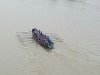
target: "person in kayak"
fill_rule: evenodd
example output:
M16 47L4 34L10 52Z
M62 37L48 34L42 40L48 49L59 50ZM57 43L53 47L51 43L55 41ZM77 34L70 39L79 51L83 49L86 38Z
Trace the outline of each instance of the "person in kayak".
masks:
M40 35L40 30L38 31L39 33Z
M47 37L48 44L50 45L51 41L49 37Z
M33 37L37 37L36 33L37 31L37 29L35 28L31 31L33 32L35 36Z
M43 36L42 31L40 33L41 36Z

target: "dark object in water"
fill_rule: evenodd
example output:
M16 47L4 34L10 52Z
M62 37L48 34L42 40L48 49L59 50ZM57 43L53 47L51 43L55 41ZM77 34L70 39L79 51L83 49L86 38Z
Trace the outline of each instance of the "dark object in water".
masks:
M54 44L53 43L48 36L44 35L41 31L36 29L35 27L33 30L32 28L32 35L38 42L46 47L51 48L49 49L53 49L54 48Z

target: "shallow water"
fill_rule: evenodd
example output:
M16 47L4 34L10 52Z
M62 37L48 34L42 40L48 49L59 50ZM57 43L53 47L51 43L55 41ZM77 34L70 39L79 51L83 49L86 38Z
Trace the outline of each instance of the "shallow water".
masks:
M15 57L16 60L16 58L25 59L23 58L25 57L21 56L16 57L16 53L15 51L19 49L19 45L20 46L22 46L17 39L16 34L16 32L24 32L31 31L32 28L37 28L41 30L45 33L55 33L59 35L63 40L65 42L55 43L55 51L62 54L67 57L81 63L86 64L91 64L100 65L100 22L100 1L98 0L55 0L8 0L0 0L0 37L1 35L0 40L1 40L0 45L1 46L0 49L2 54L0 55L2 60L1 64L2 64L7 61L4 60L13 60L12 64L13 63L15 63L13 59ZM10 51L13 52L13 56L10 57L6 57L11 55ZM42 49L41 45L37 47L40 49ZM23 54L24 53L19 50L18 52L19 54L19 52ZM29 46L33 46L30 44L26 45ZM19 63L22 63L22 59L21 62L19 59ZM24 63L27 60L23 60ZM25 58L27 59L28 57L26 56Z

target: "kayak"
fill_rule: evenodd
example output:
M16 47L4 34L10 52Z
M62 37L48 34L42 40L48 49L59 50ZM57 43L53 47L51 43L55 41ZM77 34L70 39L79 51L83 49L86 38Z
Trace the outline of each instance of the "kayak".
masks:
M54 44L50 38L44 34L43 35L42 31L36 29L38 28L33 28L35 29L32 29L32 35L38 42L44 46L50 48L48 49L53 49L54 48Z

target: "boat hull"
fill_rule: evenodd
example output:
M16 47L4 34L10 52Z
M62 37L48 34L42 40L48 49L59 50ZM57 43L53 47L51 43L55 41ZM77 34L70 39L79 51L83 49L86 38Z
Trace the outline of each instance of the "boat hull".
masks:
M38 40L38 43L45 47L50 48L48 49L53 49L54 47L53 41L51 45L44 44L44 42L42 40L38 39L40 36L36 36L35 32L34 34L34 29L32 29L32 36L37 42ZM41 38L42 38L42 37L41 36Z

